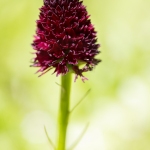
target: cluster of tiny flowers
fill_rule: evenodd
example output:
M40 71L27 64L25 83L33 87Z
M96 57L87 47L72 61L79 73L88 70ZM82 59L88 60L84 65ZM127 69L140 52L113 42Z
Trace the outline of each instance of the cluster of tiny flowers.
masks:
M54 72L57 76L61 74L62 75L66 75L70 70L76 74L75 81L79 75L83 81L88 79L83 76L83 72L91 71L94 67L96 65L101 61L94 57L99 53L98 49L100 45L97 42L96 36L96 32L89 18L90 17L87 12L85 7L82 3L84 2L77 0L44 0L44 5L40 9L39 20L36 21L37 25L36 34L34 37L34 40L32 44L33 48L35 50L35 57L33 61L31 66L40 68L37 72L41 72L40 76L41 75L54 68Z

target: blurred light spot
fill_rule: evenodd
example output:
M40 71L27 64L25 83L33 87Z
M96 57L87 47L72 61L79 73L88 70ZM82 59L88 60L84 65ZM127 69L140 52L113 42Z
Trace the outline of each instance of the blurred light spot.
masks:
M118 94L123 103L123 105L128 106L131 110L135 112L136 118L137 116L140 124L145 122L145 120L147 120L148 115L150 112L149 108L150 104L150 100L149 102L150 96L150 91L147 84L140 78L138 77L132 77L124 82L119 89L119 90Z
M40 111L36 111L32 112L26 115L23 120L21 125L22 129L22 132L25 139L32 143L43 143L48 142L48 140L45 133L44 129L44 125L45 126L50 138L53 139L55 138L55 130L56 126L54 125L54 121L49 116L47 113Z
M105 146L104 139L101 129L93 124L93 123L92 121L89 125L89 126L86 131L82 138L79 142L75 148L75 150L97 150L102 149L100 150L105 150ZM73 124L71 127L70 132L68 136L69 138L68 140L69 144L74 142L81 134L81 133L83 130L86 124L85 122L85 125L77 124Z

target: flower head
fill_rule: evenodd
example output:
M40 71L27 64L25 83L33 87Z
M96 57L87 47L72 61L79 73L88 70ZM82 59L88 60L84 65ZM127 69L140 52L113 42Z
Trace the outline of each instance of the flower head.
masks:
M36 34L34 40L32 44L34 50L36 50L35 55L36 55L33 62L32 66L41 68L36 72L41 72L41 75L54 68L54 72L57 76L61 74L63 75L70 71L72 71L76 74L75 81L79 75L83 81L88 79L83 76L83 72L91 71L95 65L96 65L101 61L94 57L99 53L98 49L100 45L96 43L97 41L96 36L96 32L89 18L90 17L87 12L85 7L82 3L82 1L76 0L44 0L44 6L41 7L40 10L39 20L36 21L37 25ZM81 69L81 64L83 66Z

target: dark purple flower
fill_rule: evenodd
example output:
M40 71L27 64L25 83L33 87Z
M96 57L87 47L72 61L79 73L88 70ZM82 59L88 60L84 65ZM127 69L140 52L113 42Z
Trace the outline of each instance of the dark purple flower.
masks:
M100 60L93 58L99 53L98 49L100 45L96 43L97 41L96 36L96 32L94 29L93 25L92 25L85 7L82 3L82 1L76 0L44 0L44 6L41 7L40 10L39 20L36 21L37 25L36 34L35 38L32 44L33 48L36 50L35 55L36 53L32 66L41 68L36 72L41 72L41 75L54 68L54 72L57 76L61 74L63 75L70 71L72 71L76 74L75 81L79 75L83 81L88 79L81 74L84 72L91 71L95 65L97 65L100 61Z

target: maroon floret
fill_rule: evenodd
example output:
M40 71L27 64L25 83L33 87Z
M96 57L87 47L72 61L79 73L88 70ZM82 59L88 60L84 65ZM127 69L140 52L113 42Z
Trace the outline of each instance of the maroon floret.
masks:
M44 6L41 7L40 10L39 20L36 21L37 25L36 34L34 40L32 44L34 50L36 50L35 55L36 55L33 62L32 66L41 68L36 72L41 72L41 75L54 68L54 72L57 76L61 74L64 75L71 70L76 74L75 81L79 75L83 81L88 79L81 74L84 72L91 71L95 65L96 65L101 61L94 57L99 53L98 49L100 45L97 42L96 36L96 32L89 18L89 16L84 5L83 6L82 1L76 0L44 0ZM81 68L81 64L84 64L83 68Z

